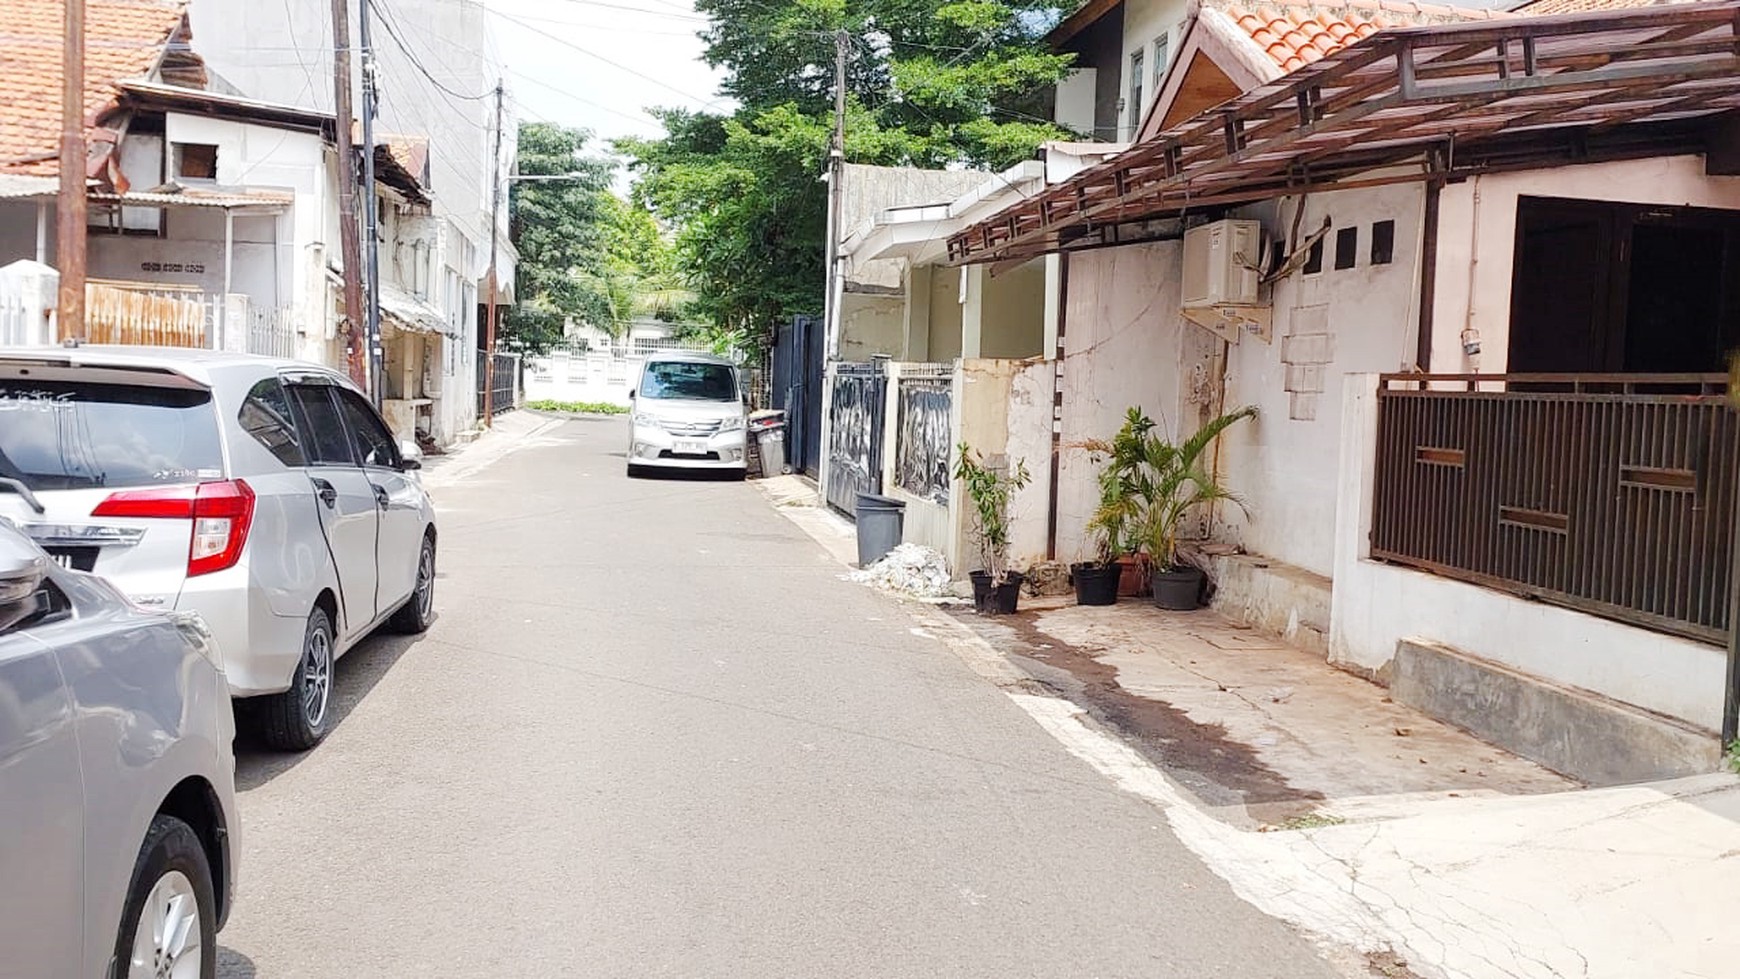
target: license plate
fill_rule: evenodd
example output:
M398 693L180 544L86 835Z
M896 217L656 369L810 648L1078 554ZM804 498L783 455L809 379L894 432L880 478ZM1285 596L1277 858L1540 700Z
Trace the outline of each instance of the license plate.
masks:
M676 442L674 452L678 454L693 455L705 455L708 451L706 443L699 441L680 441Z
M88 572L93 571L98 555L98 549L94 547L78 547L74 548L46 548L48 556L57 564L66 569Z

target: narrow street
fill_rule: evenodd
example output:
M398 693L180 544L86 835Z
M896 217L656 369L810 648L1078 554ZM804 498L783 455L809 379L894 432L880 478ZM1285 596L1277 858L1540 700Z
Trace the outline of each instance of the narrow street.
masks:
M338 664L337 729L315 751L296 757L241 744L238 776L243 826L239 905L221 937L220 976L1138 977L1309 977L1335 974L1310 942L1241 901L1173 837L1162 815L1087 767L886 597L839 579L839 566L744 483L628 479L623 475L626 422L575 420L436 493L442 531L437 625L421 640L374 639Z

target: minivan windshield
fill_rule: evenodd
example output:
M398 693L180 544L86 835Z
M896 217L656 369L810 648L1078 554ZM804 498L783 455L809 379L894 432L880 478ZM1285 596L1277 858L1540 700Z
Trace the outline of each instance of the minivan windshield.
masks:
M0 379L0 477L17 479L35 491L84 488L142 487L223 478L220 435L209 391L78 381Z
M737 401L736 369L726 364L688 361L652 361L645 366L638 395L645 399L701 401Z

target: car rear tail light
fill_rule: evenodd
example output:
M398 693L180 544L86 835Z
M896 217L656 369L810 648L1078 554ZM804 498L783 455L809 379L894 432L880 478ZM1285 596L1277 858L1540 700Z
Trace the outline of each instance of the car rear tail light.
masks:
M255 494L244 480L232 480L168 488L119 491L111 495L95 508L93 516L156 519L183 519L192 521L187 573L191 577L224 570L236 565L240 560L250 528L255 504Z

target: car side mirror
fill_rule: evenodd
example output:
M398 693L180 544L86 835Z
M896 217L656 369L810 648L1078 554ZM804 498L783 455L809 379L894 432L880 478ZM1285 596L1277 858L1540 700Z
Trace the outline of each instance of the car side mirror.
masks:
M35 613L38 606L37 594L48 571L48 561L30 542L15 530L8 526L0 528L0 632L4 632Z
M628 397L631 402L635 400L637 395L636 389L632 388L628 390Z
M417 444L408 440L399 442L399 448L401 459L401 468L406 471L422 469L424 454Z

